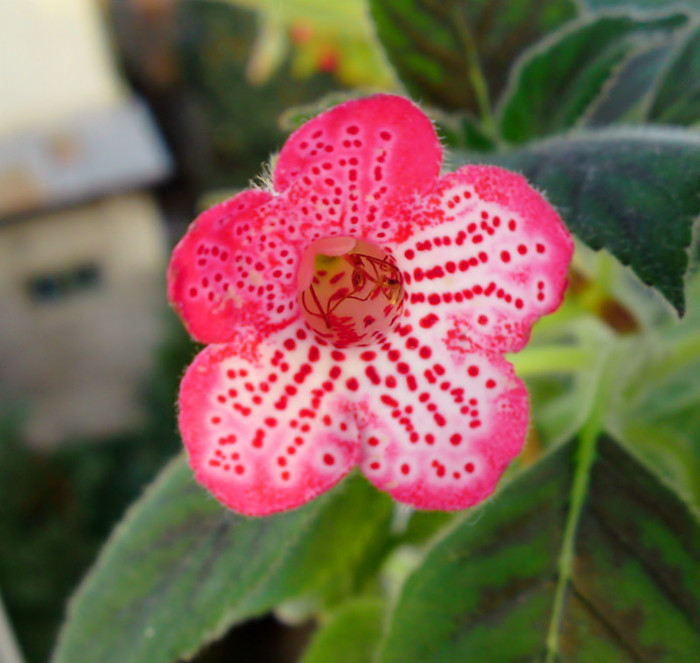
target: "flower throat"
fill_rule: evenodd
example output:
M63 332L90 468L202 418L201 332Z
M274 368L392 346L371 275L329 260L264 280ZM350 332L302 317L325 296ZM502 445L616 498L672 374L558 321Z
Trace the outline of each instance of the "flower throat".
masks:
M314 241L307 249L302 259L299 274L299 300L302 314L308 326L321 337L338 347L370 345L380 340L395 326L403 310L405 292L401 273L390 254L373 243L348 237L335 237Z

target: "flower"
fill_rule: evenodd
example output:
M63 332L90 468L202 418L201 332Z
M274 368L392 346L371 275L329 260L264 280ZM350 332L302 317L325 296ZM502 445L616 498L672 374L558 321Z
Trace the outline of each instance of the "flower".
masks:
M520 176L495 167L467 166L439 178L442 150L430 121L414 104L398 96L378 95L341 104L309 121L290 136L276 161L270 190L249 189L201 214L175 248L169 268L168 296L194 338L209 345L195 358L181 382L178 423L196 478L230 509L255 517L297 507L333 486L357 464L371 482L400 501L421 509L457 510L489 497L506 466L522 448L528 427L528 392L502 354L525 346L533 322L561 304L573 243L554 209Z

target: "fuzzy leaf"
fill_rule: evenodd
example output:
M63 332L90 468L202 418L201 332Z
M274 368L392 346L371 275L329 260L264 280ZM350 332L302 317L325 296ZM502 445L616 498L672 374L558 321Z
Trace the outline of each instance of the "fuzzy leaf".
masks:
M453 162L489 162L520 171L545 194L557 208L569 230L594 249L606 248L624 264L629 265L644 283L654 287L683 315L685 308L684 279L688 266L688 248L691 243L693 223L700 213L700 133L678 129L656 127L645 129L617 129L579 132L570 136L534 143L526 148L495 157L489 154L463 156L454 155Z
M575 444L565 445L508 485L492 502L480 508L437 545L408 580L394 613L380 658L381 663L420 661L439 663L468 660L472 663L531 661L588 662L595 661L679 663L693 663L700 648L700 579L696 562L700 555L700 526L685 504L649 471L608 438L598 441L598 454L590 472L590 487L573 535L573 559L560 561L577 457ZM557 586L562 578L562 569L571 574L564 584L564 597L559 614L553 611Z
M648 103L660 76L668 65L674 50L675 42L678 38L676 34L660 44L656 44L631 55L618 69L599 96L587 110L584 122L587 126L604 126L616 123L641 123L647 119Z
M549 32L561 26L578 13L575 0L458 0L371 0L370 4L380 41L403 82L415 98L443 108L479 112L480 77L474 71L480 68L489 90L482 90L493 99L497 98L504 86L509 68L517 56L527 47Z
M656 94L649 113L649 119L654 122L667 124L690 125L700 121L700 24L696 24L689 32L674 53L670 64L666 70L664 78Z
M660 10L683 7L689 7L700 11L700 0L582 0L583 5L592 10L621 9L648 10L657 12Z
M372 598L360 598L346 603L337 611L330 618L315 634L300 663L371 663L382 634L382 627L384 607L382 601Z
M264 519L247 519L224 509L195 484L190 469L181 458L167 467L141 500L134 505L106 545L104 551L74 597L52 661L56 663L79 663L98 660L102 663L170 663L189 656L232 625L267 610L283 600L299 596L361 561L365 547L374 535L385 530L393 507L390 499L374 490L360 476L353 476L326 495L300 509Z
M683 13L665 17L646 20L623 15L602 16L567 26L547 40L544 44L529 51L513 73L501 110L501 133L511 143L521 143L575 126L582 118L586 111L615 76L616 72L631 55L647 47L657 39L675 31L688 21Z

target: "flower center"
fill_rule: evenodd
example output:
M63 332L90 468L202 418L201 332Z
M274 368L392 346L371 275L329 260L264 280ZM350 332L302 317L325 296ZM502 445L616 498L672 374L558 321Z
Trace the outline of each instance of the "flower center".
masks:
M312 242L302 257L298 279L299 298L302 314L308 326L320 336L339 348L353 345L368 345L381 340L396 324L402 314L405 293L402 276L392 256L375 244L350 237L331 237Z

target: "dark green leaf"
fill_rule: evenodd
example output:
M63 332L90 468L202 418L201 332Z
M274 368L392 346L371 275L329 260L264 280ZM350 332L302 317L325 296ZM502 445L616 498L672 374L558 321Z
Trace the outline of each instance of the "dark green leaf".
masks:
M629 9L659 11L668 9L689 7L700 11L700 0L583 0L583 4L592 10L607 9Z
M570 136L536 143L526 148L497 157L487 154L460 160L490 162L523 172L556 206L569 229L594 249L606 248L624 264L629 265L644 283L656 287L682 316L685 308L684 279L688 265L688 250L692 237L692 226L700 211L700 134L678 129L677 128L622 129L579 132ZM452 162L460 162L456 154Z
M577 14L575 0L433 0L371 0L370 4L380 40L401 79L414 97L440 107L480 113L485 99L479 99L481 94L495 100L504 87L509 68L519 53L549 32L561 26Z
M371 663L382 634L384 606L383 601L373 598L356 599L345 604L315 633L310 645L300 663Z
M477 520L473 515L441 541L407 582L394 613L380 658L381 663L403 663L407 661L501 663L556 661L560 663L627 662L694 663L700 650L700 578L696 561L700 558L700 526L685 504L652 474L608 438L598 441L597 458L588 477L591 485L572 532L573 559L561 559L577 457L574 444L567 444L510 483L492 502L480 508ZM553 613L557 583L566 577L561 612Z
M684 125L690 125L700 121L700 25L695 25L674 53L672 61L666 71L650 109L649 118L653 122Z
M169 663L190 655L233 624L267 610L280 601L297 596L324 582L329 574L337 574L361 562L367 541L386 528L393 502L357 475L348 479L330 493L297 510L264 519L248 519L227 511L195 484L184 459L173 462L139 502L127 514L73 600L53 661L57 663Z
M450 525L456 517L454 513L449 512L427 511L415 511L411 515L406 527L405 531L400 534L400 544L420 545L424 544Z
M625 61L657 38L665 36L687 23L687 18L683 13L661 18L646 20L623 15L602 16L570 25L553 35L542 45L528 52L520 64L513 72L501 111L501 134L510 142L521 143L575 126Z
M491 151L497 148L493 139L489 137L477 120L471 116L461 113L448 113L439 111L433 108L424 107L423 109L433 122L443 145L451 149L459 149L479 151Z
M641 123L646 120L648 100L659 77L668 65L674 49L674 39L670 38L667 43L653 46L634 54L619 67L596 101L586 111L585 124L589 126L604 126L615 123Z

